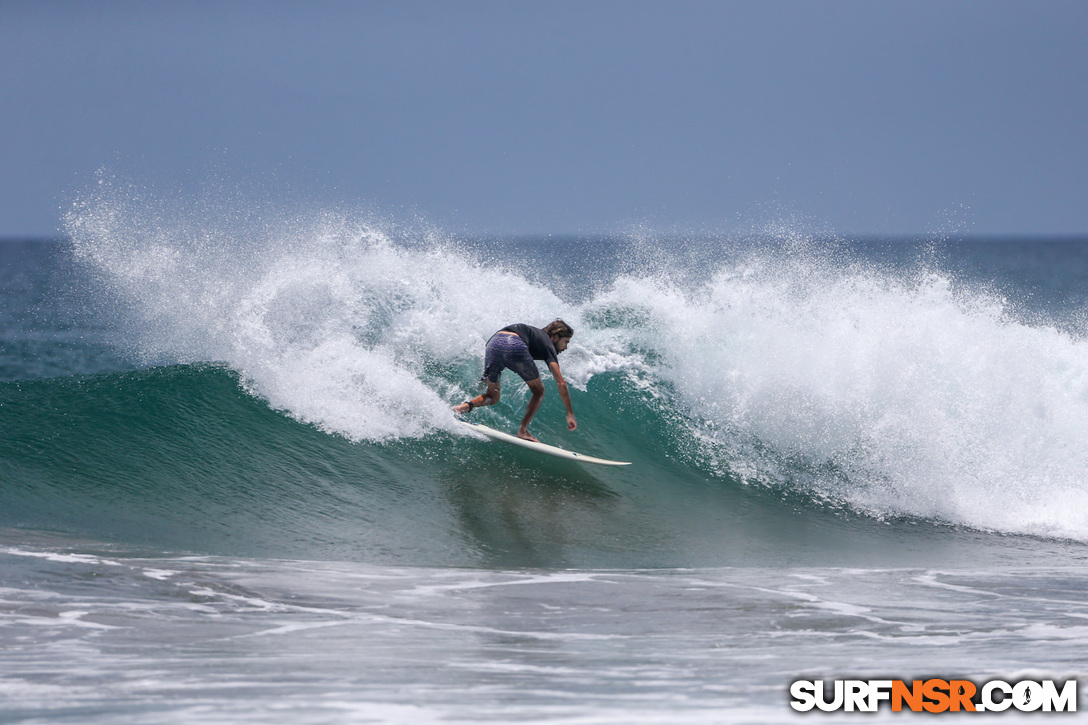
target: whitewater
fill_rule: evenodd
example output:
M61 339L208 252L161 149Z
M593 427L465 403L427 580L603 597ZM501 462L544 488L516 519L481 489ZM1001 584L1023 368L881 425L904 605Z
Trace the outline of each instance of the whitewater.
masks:
M1088 610L1088 323L1088 244L1083 240L846 239L778 223L730 234L662 235L640 231L603 238L477 239L379 215L258 202L214 189L199 198L162 195L103 175L68 207L62 241L0 242L0 721L5 722L538 722L617 723L788 722L804 716L788 707L791 681L824 678L1084 679ZM576 330L560 360L580 426L569 433L552 380L532 430L546 442L634 464L623 469L594 469L466 435L449 408L477 392L485 340L513 321L542 325L560 316ZM528 399L524 386L508 375L500 404L471 414L488 426L513 431Z

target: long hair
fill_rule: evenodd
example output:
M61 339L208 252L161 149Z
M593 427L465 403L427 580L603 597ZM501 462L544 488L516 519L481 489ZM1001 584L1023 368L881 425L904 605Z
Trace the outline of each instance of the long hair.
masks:
M573 328L562 320L558 318L542 329L548 336L557 335L561 338L565 337L572 338L574 333Z

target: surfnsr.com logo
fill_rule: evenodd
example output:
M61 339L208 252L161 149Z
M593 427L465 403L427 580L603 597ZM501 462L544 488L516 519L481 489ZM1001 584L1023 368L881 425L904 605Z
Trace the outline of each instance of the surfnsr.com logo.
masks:
M968 680L946 680L940 679L914 680L909 683L902 680L847 680L826 681L820 680L797 680L790 686L791 708L806 713L816 708L823 711L876 712L882 702L889 702L892 711L899 712L905 709L915 712L1001 712L1011 708L1023 712L1077 712L1077 681L1069 679L1059 686L1054 680L1025 680L1014 683L998 680L988 681L980 687Z

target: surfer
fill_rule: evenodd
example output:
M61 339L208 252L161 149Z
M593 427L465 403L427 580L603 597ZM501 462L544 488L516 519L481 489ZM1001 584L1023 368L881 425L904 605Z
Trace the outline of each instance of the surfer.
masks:
M518 437L530 441L538 440L528 432L528 425L540 407L545 392L535 360L545 361L556 382L559 394L567 410L567 430L574 431L577 426L570 399L568 387L560 371L557 355L566 349L573 335L573 329L561 319L557 319L542 329L521 323L509 325L496 333L489 339L485 349L485 369L481 381L487 384L485 392L453 408L454 412L464 415L475 408L496 404L500 398L500 379L503 369L510 368L525 381L532 394L518 431Z

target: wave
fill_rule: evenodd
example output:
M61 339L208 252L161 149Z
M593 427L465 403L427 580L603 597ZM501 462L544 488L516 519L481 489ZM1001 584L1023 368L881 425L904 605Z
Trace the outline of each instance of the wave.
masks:
M614 458L624 451L639 457L638 479L675 494L678 480L700 479L729 491L730 506L742 490L778 503L798 495L819 510L862 512L876 522L904 517L1000 532L1088 540L1088 459L1080 442L1088 428L1088 342L1067 328L1025 319L1007 297L967 283L924 254L904 268L875 264L837 245L795 234L742 248L717 241L681 248L698 251L680 262L664 240L626 240L604 253L586 241L541 242L525 253L506 243L468 245L429 230L405 230L348 216L237 213L237 209L180 208L105 182L74 205L66 220L74 256L94 273L131 346L148 365L218 363L238 376L240 387L272 409L342 440L353 456L394 449L426 458L439 441L458 439L448 407L474 392L484 341L499 327L515 320L541 324L559 315L575 326L577 337L561 363L583 406L592 409L575 441ZM498 425L512 426L525 402L517 386L508 383L503 404L483 414ZM566 432L547 428L552 395L537 424L561 441ZM414 466L382 453L380 467ZM447 469L432 461L427 476L440 479Z
M555 566L576 561L609 564L686 559L682 546L668 553L658 546L685 515L683 505L648 519L653 503L627 490L631 479L469 436L436 431L425 438L358 443L300 423L244 391L238 373L222 365L179 365L89 376L0 383L0 405L8 433L0 439L0 527L29 527L170 549L229 555L375 561L392 564L462 566L494 563ZM617 431L609 419L612 398L625 397L624 381L598 379L578 406L586 426L595 432L581 435L578 447L588 452L614 451L632 458L644 471L660 464L647 442L662 439L661 431ZM540 422L540 434L557 439L566 430L562 416ZM488 410L490 423L506 425L503 411Z

